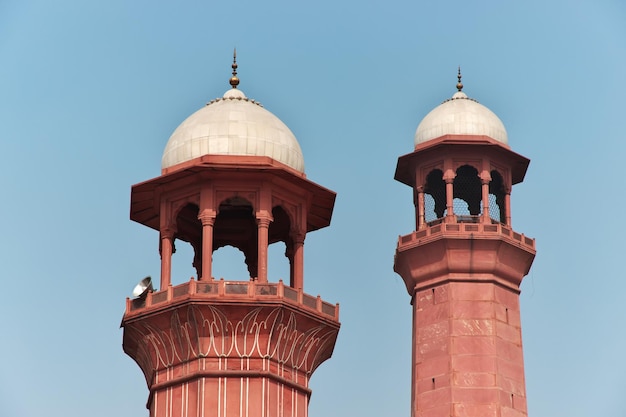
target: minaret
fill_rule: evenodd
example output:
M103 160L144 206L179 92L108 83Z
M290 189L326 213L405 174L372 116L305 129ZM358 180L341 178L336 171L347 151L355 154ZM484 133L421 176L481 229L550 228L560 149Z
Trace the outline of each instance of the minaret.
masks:
M189 117L172 134L164 150L161 176L131 187L131 219L159 231L161 263L160 288L128 301L122 323L124 351L137 362L145 376L149 391L147 404L151 417L268 417L273 416L306 417L310 394L309 381L316 368L331 356L339 329L338 306L302 292L305 233L329 226L336 194L306 179L302 153L294 135L280 120L238 89L237 65L235 56L229 91ZM228 244L243 251L250 278L215 279L212 275L212 252ZM175 240L192 244L195 254L192 261L198 278L172 284L171 261ZM288 283L268 276L268 245L284 241L290 268Z
M527 417L519 301L520 283L529 270L535 255L535 241L512 229L510 196L512 185L522 182L530 160L510 150L505 128L496 115L464 93L459 68L457 92L427 115L416 129L414 152L398 158L395 179L413 188L416 213L416 230L399 238L393 269L404 279L413 307L411 417Z

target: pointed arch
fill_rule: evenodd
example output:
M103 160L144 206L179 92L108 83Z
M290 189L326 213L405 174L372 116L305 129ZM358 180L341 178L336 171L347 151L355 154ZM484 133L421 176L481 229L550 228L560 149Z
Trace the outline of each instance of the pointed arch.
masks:
M476 168L470 165L462 165L457 169L453 184L453 207L454 213L459 221L478 221L478 216L480 216L482 209L481 205L482 197L481 181Z
M272 208L273 221L270 225L269 230L269 238L271 259L270 259L272 274L285 274L279 278L287 278L291 281L293 275L294 257L294 243L292 234L293 230L293 222L289 211L279 204ZM283 254L285 258L275 255L282 249L275 246L283 246L284 250ZM280 245L281 241L284 245Z
M190 244L193 250L193 254L191 262L192 267L195 269L197 278L201 276L202 256L202 224L198 218L199 208L197 204L192 202L186 202L176 207L175 215L174 219L176 227L176 233L174 234L173 253L176 253L176 239ZM178 258L174 261L178 262Z
M258 265L258 232L252 203L248 200L235 194L234 196L224 199L219 203L217 215L215 221L213 232L213 251L228 245L232 246L243 252L245 261L250 277L256 277Z
M489 214L492 219L498 222L502 222L506 219L505 196L504 180L501 174L496 170L492 170L490 174L491 176L491 180L489 184L489 205L490 209Z
M426 177L426 183L424 189L425 198L424 199L424 210L426 223L444 217L446 209L446 186L443 177L443 172L439 169L433 169Z
M249 279L249 273L245 261L245 254L240 249L230 245L225 245L213 251L212 258L212 269L214 277L218 279L222 278L230 280L243 281Z

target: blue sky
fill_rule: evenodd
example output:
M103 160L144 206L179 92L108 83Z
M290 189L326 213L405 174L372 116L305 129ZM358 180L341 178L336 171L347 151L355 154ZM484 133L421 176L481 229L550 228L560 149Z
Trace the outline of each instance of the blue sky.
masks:
M626 4L617 0L498 1L382 2L266 2L30 1L0 0L0 213L1 317L0 416L146 416L147 387L138 366L122 352L119 323L133 285L145 275L159 276L158 234L129 220L130 185L159 176L161 154L171 133L187 116L227 90L233 46L237 47L241 89L284 121L297 136L304 153L308 178L339 193L331 226L307 236L305 256L305 291L341 305L342 327L333 358L318 369L312 380L311 416L409 416L411 314L408 294L392 266L397 236L413 230L412 190L392 180L397 157L412 151L415 128L426 113L455 92L457 65L461 65L466 93L494 111L507 127L511 147L532 161L525 181L512 190L513 228L537 239L538 256L522 287L522 317L529 415L537 417L625 416L626 366L624 246L624 185L626 66ZM228 265L238 254L218 252L215 275L244 280L243 267ZM192 275L190 253L181 244L174 260L174 284ZM280 248L272 249L269 279L286 276Z

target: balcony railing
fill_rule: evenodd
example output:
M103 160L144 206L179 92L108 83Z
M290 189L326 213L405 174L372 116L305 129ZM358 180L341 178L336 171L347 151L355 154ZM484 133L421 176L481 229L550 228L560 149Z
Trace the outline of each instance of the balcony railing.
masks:
M398 245L405 245L432 237L437 237L441 235L451 236L458 235L466 235L469 233L474 233L481 236L504 236L516 241L525 246L534 250L535 248L535 240L524 235L514 231L509 227L501 223L484 224L482 223L442 223L430 224L423 229L417 230L410 234L399 237Z
M126 308L126 314L135 313L141 310L158 306L165 305L169 302L190 298L194 300L251 300L270 300L283 301L322 314L337 321L339 320L339 304L334 305L322 300L319 296L315 297L283 284L282 280L277 283L259 283L255 281L227 281L223 279L211 281L199 281L192 280L176 286L170 286L164 290L147 293L145 297L134 299L127 299Z

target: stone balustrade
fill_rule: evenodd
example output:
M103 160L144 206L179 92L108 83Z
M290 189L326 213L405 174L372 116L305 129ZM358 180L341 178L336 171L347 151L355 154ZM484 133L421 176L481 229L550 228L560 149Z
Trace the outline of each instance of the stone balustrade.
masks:
M414 242L416 243L425 239L434 239L440 237L452 237L457 234L461 237L467 238L468 233L472 233L476 238L483 237L487 238L492 237L503 237L518 242L523 246L535 250L535 240L524 235L514 231L509 227L501 223L490 224L476 223L448 223L442 222L437 224L429 225L408 235L399 236L398 245L401 246L409 245Z
M322 300L319 296L315 297L307 294L302 291L285 285L281 279L278 283L259 283L255 281L227 281L223 279L207 281L196 281L193 277L190 281L174 286L168 286L165 290L149 292L143 297L134 299L127 298L126 307L126 316L130 316L174 302L190 299L195 300L215 300L216 302L229 300L244 301L282 301L299 307L303 306L311 311L322 314L335 321L339 321L339 304L334 305Z

